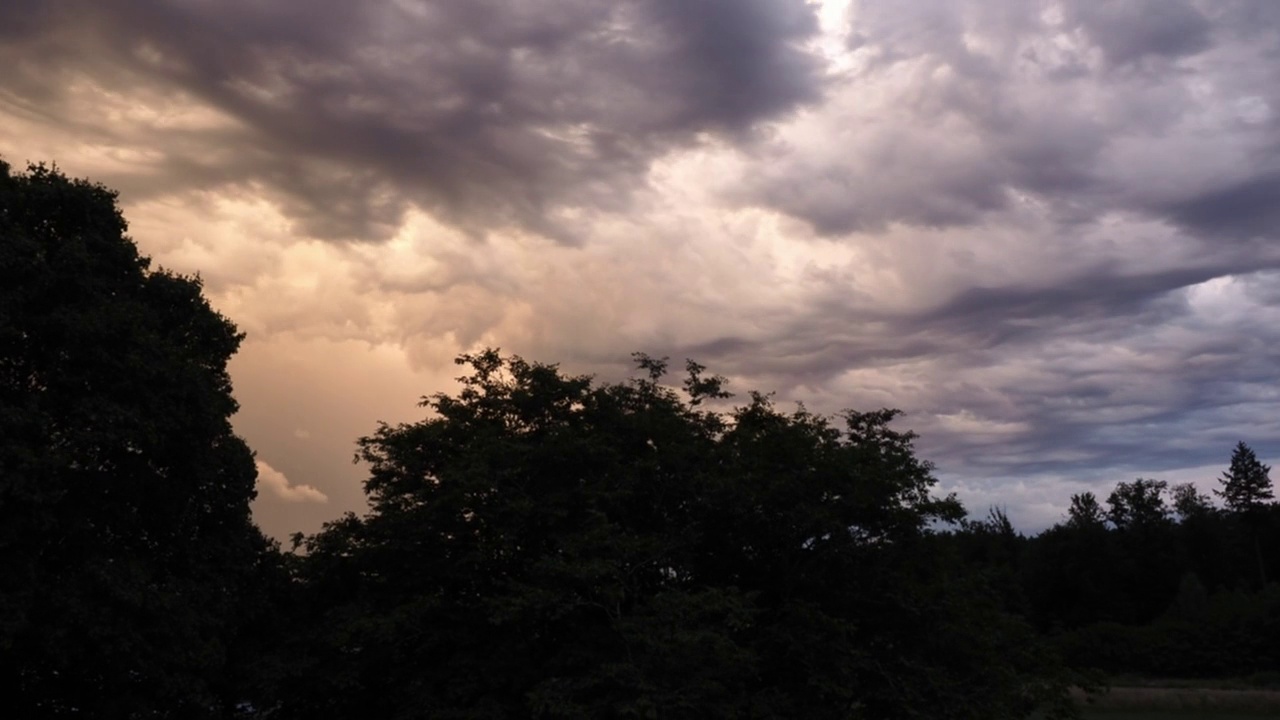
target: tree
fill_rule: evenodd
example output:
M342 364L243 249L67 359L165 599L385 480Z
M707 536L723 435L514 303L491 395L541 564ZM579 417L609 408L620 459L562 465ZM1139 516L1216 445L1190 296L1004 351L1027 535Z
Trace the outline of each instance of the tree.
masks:
M1078 530L1089 528L1098 529L1102 528L1107 518L1096 497L1091 491L1078 494L1073 494L1070 499L1070 506L1066 523L1068 527Z
M1173 508L1182 521L1204 518L1212 515L1215 511L1210 498L1199 491L1193 483L1188 482L1175 485L1170 489L1173 499Z
M245 613L241 595L268 545L249 519L256 472L251 452L232 431L227 418L236 410L225 365L243 337L203 299L199 279L153 270L129 238L114 192L39 165L17 175L0 162L0 568L0 654L6 710L21 716L197 717L216 713L227 683L226 658L237 619Z
M1221 488L1213 490L1215 494L1222 498L1227 509L1233 513L1242 514L1255 512L1274 498L1269 475L1270 467L1260 462L1251 448L1241 440L1233 451L1229 468L1219 480Z
M1169 520L1169 510L1164 501L1163 494L1167 487L1167 482L1148 479L1139 478L1130 483L1120 482L1109 496L1107 501L1108 505L1107 518L1120 530L1149 530L1165 525Z
M1167 482L1139 478L1131 482L1120 482L1107 498L1108 518L1115 527L1116 581L1111 589L1116 595L1115 607L1118 619L1124 622L1148 622L1167 606L1169 599L1176 590L1179 574L1177 570L1180 561L1171 514L1164 498Z
M418 423L382 427L359 442L359 457L370 465L368 515L345 517L305 541L304 577L314 613L301 656L309 659L284 686L280 717L624 717L895 718L945 715L957 718L1022 717L1033 703L1061 688L1039 672L1049 666L1024 624L1000 611L988 587L963 574L930 527L962 516L954 498L934 498L930 465L914 457L911 434L892 429L895 411L845 412L842 427L802 409L784 414L760 393L729 414L706 410L702 401L725 397L724 380L691 362L684 395L662 385L666 360L636 356L643 375L630 383L605 384L489 350L458 359L471 368L458 393L423 399L432 414Z
M1260 537L1263 520L1262 512L1274 498L1269 475L1270 467L1260 462L1251 448L1241 440L1233 451L1229 468L1219 480L1222 489L1215 489L1214 493L1223 498L1226 508L1247 527L1252 538L1259 584L1265 586L1267 581L1266 564L1263 556Z

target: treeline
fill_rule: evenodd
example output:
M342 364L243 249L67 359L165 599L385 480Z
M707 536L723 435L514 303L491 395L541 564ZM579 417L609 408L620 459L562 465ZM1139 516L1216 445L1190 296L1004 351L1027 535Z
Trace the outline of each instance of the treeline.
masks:
M1029 620L1072 667L1095 667L1108 672L1180 677L1249 677L1274 684L1280 680L1280 589L1280 505L1275 504L1269 470L1246 444L1239 443L1214 492L1218 503L1191 484L1173 485L1149 479L1120 482L1102 503L1092 492L1074 495L1064 521L1031 538L1017 533L1002 510L994 509L982 521L967 521L953 536L967 560L997 579L1008 608Z
M228 423L236 409L226 365L243 336L203 298L199 279L153 269L128 238L113 192L38 165L18 175L0 162L0 678L7 717L148 718L968 718L980 720L1070 715L1067 688L1090 680L1086 668L1201 675L1253 673L1273 661L1276 644L1276 513L1265 468L1242 445L1224 488L1224 511L1193 491L1144 480L1120 485L1105 504L1081 494L1065 523L1031 539L1018 535L1001 512L970 522L955 497L939 497L930 464L914 455L913 434L893 429L894 411L845 412L836 418L779 409L762 393L730 401L724 379L690 361L674 386L665 360L637 354L637 378L610 384L490 350L461 357L461 391L426 398L421 422L381 427L358 442L370 512L338 519L286 551L264 537L249 517L256 473L252 453Z

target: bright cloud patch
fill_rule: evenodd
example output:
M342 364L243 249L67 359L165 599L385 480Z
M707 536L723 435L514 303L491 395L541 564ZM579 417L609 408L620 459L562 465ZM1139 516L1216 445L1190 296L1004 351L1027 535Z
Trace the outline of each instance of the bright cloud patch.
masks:
M256 463L258 470L258 487L267 489L276 497L287 502L302 503L328 503L328 498L324 493L309 485L293 485L284 474L259 459Z

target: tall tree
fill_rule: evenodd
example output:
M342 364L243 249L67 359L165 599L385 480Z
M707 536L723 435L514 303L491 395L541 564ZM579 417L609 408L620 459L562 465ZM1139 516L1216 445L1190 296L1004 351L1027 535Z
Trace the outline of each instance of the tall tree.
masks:
M1270 467L1260 462L1251 448L1241 440L1233 451L1228 469L1219 480L1220 488L1214 490L1215 494L1222 498L1227 509L1235 513L1247 513L1256 511L1274 498L1269 475Z
M235 327L205 302L199 279L153 270L131 241L113 191L38 165L18 175L0 162L0 568L0 665L7 711L19 716L198 717L217 713L227 681L226 659L244 588L267 544L249 519L256 472L250 449L232 432L228 419L236 409L225 364L242 340Z
M759 393L727 416L707 409L703 400L724 397L723 380L690 363L684 395L661 384L666 361L638 356L642 377L629 383L596 385L589 377L565 376L552 367L488 351L459 358L471 368L458 394L429 397L430 416L419 423L382 427L359 444L370 467L368 516L344 518L308 540L305 576L324 632L313 637L295 685L285 682L282 717L608 717L907 718L945 714L955 718L1018 718L1056 685L1038 673L1048 666L1023 624L1003 613L981 582L961 574L931 526L961 516L958 502L933 496L931 467L913 454L912 435L892 429L893 411L845 414L840 425L802 410L782 413Z
M1241 440L1233 450L1229 467L1219 480L1221 488L1214 491L1223 501L1229 511L1247 527L1247 533L1251 536L1259 584L1265 586L1267 581L1266 565L1262 552L1260 536L1263 510L1274 498L1269 475L1270 467L1262 463L1248 445Z

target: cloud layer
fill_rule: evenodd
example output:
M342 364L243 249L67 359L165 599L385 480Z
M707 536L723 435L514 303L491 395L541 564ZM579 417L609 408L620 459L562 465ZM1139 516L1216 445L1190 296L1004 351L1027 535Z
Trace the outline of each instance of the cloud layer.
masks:
M567 219L581 209L623 209L652 158L690 144L701 134L735 134L819 97L821 64L798 46L818 28L811 8L800 0L632 0L606 4L568 0L493 2L275 3L153 0L149 2L57 3L39 9L11 4L0 22L21 23L3 57L14 71L4 84L72 131L97 133L105 142L152 143L154 155L141 161L129 187L137 193L170 193L174 180L198 189L235 187L267 197L310 237L380 240L393 233L408 206L417 206L472 231L518 226L567 240L576 234ZM103 124L75 110L107 110L102 101L119 100L117 123ZM129 115L141 94L156 112Z
M292 475L303 471L342 508L358 501L359 469L349 469L350 442L379 419L409 419L413 398L449 386L454 354L488 344L618 379L632 350L698 359L746 388L773 389L816 410L901 406L946 483L980 503L1004 501L1027 526L1052 523L1069 493L1150 473L1180 477L1222 463L1241 438L1266 458L1280 456L1280 83L1280 5L1264 0L802 2L798 0L531 0L527 2L137 2L54 0L0 5L0 142L8 161L50 159L119 188L137 240L164 265L202 273L218 306L251 334L235 369L247 436L261 454Z

